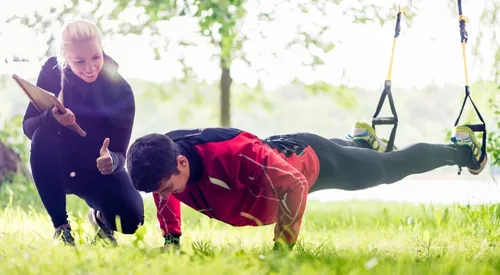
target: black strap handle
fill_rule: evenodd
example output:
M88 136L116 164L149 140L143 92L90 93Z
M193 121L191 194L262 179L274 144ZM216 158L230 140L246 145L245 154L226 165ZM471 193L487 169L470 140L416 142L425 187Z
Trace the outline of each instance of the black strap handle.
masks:
M372 126L375 130L376 125L393 125L390 136L385 152L389 152L393 150L397 127L398 125L398 118L394 102L392 95L391 86L392 84L391 79L393 60L394 53L394 49L397 37L399 37L401 29L401 9L402 8L398 7L396 22L394 32L394 40L388 75L386 81L385 79L384 87L375 112L372 119ZM389 100L390 107L393 117L377 117L381 110L386 98L390 99Z
M470 89L468 85L466 85L465 88L465 96L458 116L455 122L454 126L458 125L468 98L470 101L477 115L482 123L483 124L472 124L464 125L470 128L473 132L483 132L481 150L481 155L480 162L482 162L486 156L487 139L487 135L486 124L482 116L477 107L470 96Z
M376 125L393 125L388 143L385 151L388 152L392 151L394 147L394 143L396 135L396 132L398 124L398 117L392 95L391 87L391 83L390 79L385 81L384 89L379 100L377 107L372 119L372 126L375 130ZM381 110L386 98L388 98L392 115L394 117L377 117Z

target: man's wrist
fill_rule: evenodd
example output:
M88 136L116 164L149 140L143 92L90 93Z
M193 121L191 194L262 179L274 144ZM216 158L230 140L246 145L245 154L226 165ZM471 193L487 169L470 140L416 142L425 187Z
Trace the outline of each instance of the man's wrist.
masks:
M288 243L281 240L279 241L275 241L274 243L273 250L276 251L291 251L295 245L295 243Z
M164 237L164 245L174 245L179 246L180 244L180 239L181 235L177 235L167 234Z

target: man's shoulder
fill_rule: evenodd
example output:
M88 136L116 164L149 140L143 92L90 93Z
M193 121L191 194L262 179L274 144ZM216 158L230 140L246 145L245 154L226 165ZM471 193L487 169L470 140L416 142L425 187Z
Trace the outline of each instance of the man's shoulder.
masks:
M171 131L164 134L176 142L184 140L189 142L190 144L194 145L206 143L215 142L228 141L233 139L239 135L246 132L240 129L227 127L211 127L207 128L180 129Z

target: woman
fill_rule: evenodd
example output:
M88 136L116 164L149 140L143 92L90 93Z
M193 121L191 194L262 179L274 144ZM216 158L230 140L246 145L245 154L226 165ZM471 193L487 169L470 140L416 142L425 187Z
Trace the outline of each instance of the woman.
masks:
M135 105L133 92L130 86L117 71L118 67L117 63L103 52L101 31L91 22L84 20L76 20L66 25L62 31L59 57L50 57L42 67L37 80L37 86L53 93L61 100L67 111L64 115L53 109L40 113L30 102L24 115L23 130L27 137L31 139L31 152L30 159L33 176L38 192L55 228L55 238L60 237L66 244L75 245L66 210L66 194L73 194L85 200L90 207L89 218L100 238L108 240L115 244L114 231L120 228L122 233L133 234L144 221L144 210L142 198L132 185L128 174L124 167L126 150L129 144L135 113ZM83 137L67 128L76 122L88 134ZM115 224L118 216L121 224Z

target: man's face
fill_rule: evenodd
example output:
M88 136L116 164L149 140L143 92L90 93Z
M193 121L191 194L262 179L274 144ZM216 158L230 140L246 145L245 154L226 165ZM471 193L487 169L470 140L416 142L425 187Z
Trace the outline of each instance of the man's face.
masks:
M162 198L167 199L170 194L175 193L180 193L184 191L186 187L190 172L189 169L189 163L186 157L180 155L177 159L177 168L180 173L174 174L169 177L162 179L160 186L157 190L153 192L159 194Z

